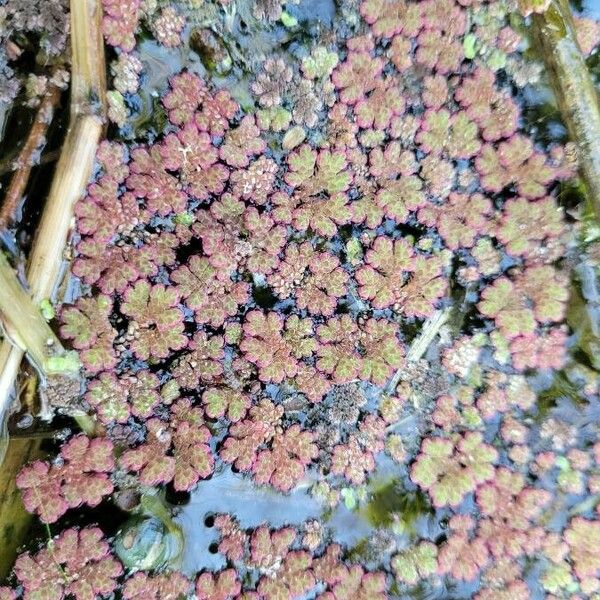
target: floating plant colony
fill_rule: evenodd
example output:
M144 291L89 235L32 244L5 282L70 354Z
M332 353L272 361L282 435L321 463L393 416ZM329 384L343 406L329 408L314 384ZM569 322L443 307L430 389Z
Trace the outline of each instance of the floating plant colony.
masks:
M165 80L159 106L169 120L163 132L134 143L103 141L99 150L97 175L75 210L77 233L72 274L80 283L81 297L60 311L60 335L79 351L88 380L81 408L94 414L104 434L92 439L81 433L66 439L55 460L37 461L23 468L17 480L27 509L52 528L53 540L19 555L14 568L14 588L0 588L0 599L109 598L117 590L125 599L264 599L373 600L404 597L466 597L486 600L600 597L600 515L592 500L600 495L600 441L591 416L598 402L595 372L578 367L580 410L573 412L535 402L553 372L570 373L572 334L565 323L577 232L556 202L559 182L574 177L577 161L569 145L540 146L523 125L519 97L536 70L521 57L524 44L510 2L469 0L367 0L341 3L341 11L356 18L298 49L264 59L249 83L253 101L240 104L225 85L215 85L208 75L187 68ZM212 515L224 568L191 573L175 569L129 569L118 556L113 539L95 525L55 529L65 513L106 504L127 494L145 495L164 488L201 497L217 474L227 470L283 496L303 486L323 510L320 521L247 524L233 512ZM142 8L139 0L104 0L106 42L116 48L112 118L123 125L143 71L135 35ZM326 516L338 511L364 511L380 474L393 475L395 488L425 507L415 521L392 507L388 526L375 528L361 548L340 543ZM186 19L171 6L153 21L153 36L167 48L181 44ZM446 320L425 352L413 355L421 333L442 316ZM582 44L590 53L600 35L596 23L581 20Z

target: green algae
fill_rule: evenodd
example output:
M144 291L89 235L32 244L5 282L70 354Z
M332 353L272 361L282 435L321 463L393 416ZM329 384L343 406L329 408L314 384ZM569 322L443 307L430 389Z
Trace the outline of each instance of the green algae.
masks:
M402 533L413 530L416 522L419 518L431 515L433 511L425 495L420 490L410 491L405 490L401 481L393 478L383 482L371 484L368 503L361 509L360 513L374 528L393 527L398 533Z

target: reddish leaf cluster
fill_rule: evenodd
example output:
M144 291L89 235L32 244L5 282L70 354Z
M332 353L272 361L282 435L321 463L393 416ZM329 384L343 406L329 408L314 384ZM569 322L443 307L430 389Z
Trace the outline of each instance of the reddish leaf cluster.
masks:
M122 565L111 555L109 544L104 540L102 531L97 528L87 528L80 530L71 528L64 531L45 548L33 555L29 553L21 554L15 563L14 572L25 590L25 598L51 598L55 600L72 597L78 600L88 600L99 596L108 597L117 587L117 579L123 572Z
M237 562L243 560L246 567L258 573L256 592L246 589L244 598L262 598L269 600L280 598L295 598L305 595L317 586L324 590L316 597L322 600L344 600L350 598L358 600L383 600L387 599L385 576L382 572L367 572L359 565L347 565L342 561L340 545L334 544L328 545L322 554L316 556L305 548L293 549L298 536L296 529L291 527L272 529L264 525L247 532L240 529L236 521L228 515L218 515L214 522L221 535L219 550L231 560ZM200 598L207 598L205 589L215 590L215 586L222 577L228 582L224 588L231 595L239 586L233 570L227 570L220 574L202 573L198 582L201 587ZM226 593L209 598L229 598Z
M262 381L280 383L285 379L296 375L299 367L298 360L312 354L316 345L313 335L313 327L311 319L301 319L294 314L286 320L276 312L265 313L258 311L252 311L246 315L244 326L244 335L240 348L247 359L258 367Z
M433 501L436 506L458 506L466 494L474 491L478 485L493 478L494 474L493 464L498 456L497 451L492 447L484 443L480 433L471 432L461 436L456 436L453 440L440 437L429 437L424 440L421 447L421 451L411 469L411 480L428 491Z
M483 139L489 142L512 136L517 130L519 114L519 109L508 93L497 90L495 86L495 75L491 70L479 66L470 77L465 77L455 93L455 98L466 111L468 116L479 125Z
M171 274L171 280L178 285L177 289L186 306L194 311L196 322L203 324L209 324L213 327L221 327L227 318L236 314L239 307L247 302L249 287L246 283L233 281L227 274L212 266L208 258L192 256L186 265L182 265Z
M480 571L489 561L488 549L484 541L470 536L469 531L473 524L472 518L465 515L456 515L451 518L449 525L453 533L439 551L438 560L438 573L443 574L450 574L456 579L464 581L471 581L475 579Z
M156 418L149 419L146 424L147 430L146 440L142 445L124 452L118 463L124 468L138 473L139 480L142 484L150 486L172 482L175 489L181 491L191 490L201 478L206 478L213 472L214 459L208 443L211 437L210 431L204 424L203 414L201 408L194 408L188 399L179 399L171 408L171 420L167 423Z
M152 200L161 201L162 205L157 207L160 212L167 214L172 211L177 213L183 211L186 205L186 197L179 188L178 180L164 169L179 173L179 179L189 194L201 200L207 199L210 194L220 194L224 190L229 174L227 167L218 162L218 149L213 146L211 138L207 132L200 130L194 122L189 122L175 133L168 134L160 145L151 149L150 154L155 154L156 161L154 165L140 163L140 159L148 160L148 153L144 151L138 153L135 157L137 161L132 164L132 171L139 174L129 178L127 182L136 195ZM167 205L161 196L165 191L171 195L170 201Z
M152 31L157 41L161 44L169 48L179 46L182 42L181 33L185 25L185 18L181 15L172 6L168 6L161 9L160 14L154 18L151 24Z
M370 319L360 328L347 314L331 318L326 324L317 327L317 336L320 343L316 351L317 358L316 365L317 369L330 375L335 383L345 383L359 377L382 385L403 362L404 355L402 345L397 336L397 327L392 323L385 320Z
M105 369L111 369L117 364L117 358L113 346L117 333L110 323L109 319L113 306L111 298L102 294L91 298L80 297L74 306L64 308L61 315L62 325L60 331L61 336L72 341L73 346L79 351L82 362L87 372L93 374Z
M449 249L455 251L462 247L467 248L473 247L477 236L487 233L490 226L489 217L492 212L492 205L489 199L478 193L469 195L452 192L444 203L437 205L427 205L418 210L418 220L427 226L435 227Z
M315 151L305 144L288 156L288 171L285 176L286 183L294 188L294 195L286 201L283 197L278 203L279 205L273 212L274 218L281 223L292 223L295 228L301 231L305 231L310 228L324 237L333 237L337 231L337 226L347 223L351 216L346 193L353 177L348 170L345 157L342 152L332 152L328 150Z
M507 201L504 206L501 218L494 235L505 245L507 252L514 256L520 256L529 261L544 262L555 260L561 256L564 249L562 244L558 242L565 231L565 227L561 213L552 197L546 197L532 202L524 198L518 198Z
M170 598L174 599L187 595L191 587L191 582L184 576L180 573L174 572L152 575L139 571L130 578L124 584L122 593L125 600L167 600Z
M130 284L142 277L148 277L157 275L160 266L171 265L175 262L175 253L173 248L181 243L175 234L169 232L156 236L149 236L145 239L145 243L139 246L121 245L110 246L85 238L76 246L78 255L73 264L72 271L88 285L97 284L101 291L106 294L125 291Z
M318 451L317 447L313 442L314 435L310 432L301 429L300 425L293 425L281 432L282 408L265 399L249 409L248 417L231 426L220 453L221 460L234 464L237 469L244 471L251 471L254 479L257 483L270 484L282 491L289 491L301 480L307 467L317 455Z
M78 231L83 234L91 236L93 241L104 243L111 241L114 236L118 234L130 233L141 222L146 222L148 215L141 210L135 197L128 192L119 197L119 189L129 174L129 166L127 162L125 147L121 144L113 142L103 141L99 146L97 153L97 159L102 168L102 173L96 181L88 186L87 196L75 205L75 213L78 219Z
M312 314L329 316L333 315L338 299L346 295L346 287L349 277L341 266L338 258L328 253L315 251L309 241L302 244L288 244L286 251L285 258L280 264L276 272L269 277L269 283L277 295L283 299L294 296L299 309L306 309Z
M201 600L227 600L231 598L237 597L241 589L241 584L234 569L227 569L218 573L213 573L207 572L200 574L196 582L195 597Z
M353 51L349 53L347 59L336 68L332 75L332 80L340 94L340 99L345 103L351 105L356 104L359 100L364 99L367 93L379 87L384 64L383 60L379 57L374 58L364 49L357 51Z
M482 187L489 192L499 192L508 186L512 185L522 197L533 199L545 196L547 186L556 176L553 167L547 164L546 156L534 149L533 143L530 139L518 134L499 144L497 148L490 144L485 144L476 160L476 167L479 174Z
M108 44L120 48L126 52L132 51L136 43L135 36L138 25L140 9L140 0L102 0L102 5L104 16L102 24L104 35Z
M188 344L189 351L175 362L171 371L180 386L186 389L193 390L202 383L211 383L223 373L223 367L221 362L224 356L224 339L220 336L209 336L205 331L198 331Z
M369 448L365 448L361 446L356 436L352 436L347 444L341 444L334 447L332 458L332 473L342 475L350 482L357 485L364 483L367 475L375 469L375 462L373 453Z
M581 583L582 591L590 593L597 592L600 587L600 583L598 579L598 575L600 571L600 562L597 554L595 550L593 541L600 532L600 522L596 520L592 521L581 517L575 517L570 522L568 527L565 531L564 535L570 550L573 567L573 571Z
M365 266L357 270L356 277L360 285L359 293L363 299L370 300L376 308L391 307L409 317L427 317L434 311L437 300L443 296L448 282L443 276L441 259L434 256L416 255L410 244L404 238L394 241L386 237L378 237L366 255Z
M530 555L539 549L539 542L543 535L541 529L532 525L552 498L552 494L545 490L526 487L523 476L506 468L500 468L492 481L484 484L478 488L476 495L477 503L484 518L478 522L477 536L484 541L490 552L497 560L504 557L516 558L523 553Z
M558 322L563 319L568 297L567 278L565 274L557 271L551 266L545 265L528 268L516 274L514 278L503 277L495 280L493 284L483 290L478 307L482 314L495 320L496 325L504 336L511 339L521 335L530 335L534 333L538 324Z
M72 438L61 448L61 462L51 464L38 460L23 468L18 475L16 482L23 495L23 503L29 512L37 514L44 523L53 523L68 510L85 504L94 507L113 491L113 485L108 475L115 467L112 444L109 440L100 438L91 439L84 435L79 435Z
M188 341L183 332L183 315L177 306L179 301L178 293L173 289L160 285L151 286L147 281L139 281L124 294L124 301L121 306L121 311L131 319L130 331L133 339L130 346L135 355L145 361L150 357L166 358L171 351L180 349L186 346Z
M157 376L147 371L140 371L136 373L126 374L117 377L113 372L102 372L98 378L91 381L85 398L94 409L102 422L108 425L115 423L123 423L127 421L131 414L140 418L146 418L151 416L155 407L160 403L160 396L158 392L159 381Z

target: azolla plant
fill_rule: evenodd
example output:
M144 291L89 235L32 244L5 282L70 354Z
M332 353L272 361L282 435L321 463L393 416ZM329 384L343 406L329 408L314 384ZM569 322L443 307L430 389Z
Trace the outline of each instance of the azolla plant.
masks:
M346 24L321 33L309 48L291 46L254 63L247 93L215 83L193 64L163 81L158 110L168 122L164 129L131 141L104 141L98 150L96 178L78 205L73 272L82 295L60 310L60 333L80 352L88 382L80 406L98 422L96 439L73 433L55 459L28 464L17 478L26 507L45 524L63 523L62 516L124 498L188 492L202 500L225 473L273 497L300 495L323 509L318 521L248 519L231 511L205 517L219 534L212 548L223 568L136 570L125 569L114 552L113 531L71 526L17 558L13 589L0 589L0 597L93 599L117 592L124 598L383 600L416 595L486 599L599 598L600 441L593 423L598 404L596 371L573 361L574 323L567 321L577 230L558 203L559 184L575 175L577 162L569 145L539 143L524 126L519 89L531 67L521 56L526 44L512 2L465 0L367 0L339 3ZM114 84L135 110L137 82L146 66L134 52L136 28L149 2L105 2L105 37L118 53ZM184 14L165 7L149 26L164 47L180 44ZM336 514L364 529L371 522L367 540L344 537L336 526ZM279 15L295 30L279 3L258 2L254 13ZM388 477L393 482L381 516L377 486ZM235 21L234 3L224 2L214 13ZM524 12L541 10L541 3L530 2ZM593 39L593 23L580 24Z

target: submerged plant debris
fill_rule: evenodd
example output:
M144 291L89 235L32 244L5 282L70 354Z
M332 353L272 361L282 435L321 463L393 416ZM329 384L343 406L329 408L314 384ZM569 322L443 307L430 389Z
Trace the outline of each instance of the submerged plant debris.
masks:
M99 146L96 177L77 206L72 283L78 296L58 310L60 335L79 351L88 382L79 406L97 419L98 438L73 432L55 457L25 466L17 478L26 508L50 529L18 557L9 587L0 588L0 599L93 598L226 600L448 598L504 600L600 597L600 452L597 360L583 318L573 322L573 289L593 303L600 234L567 196L577 173L577 154L556 122L554 136L529 124L542 74L527 40L526 17L548 3L504 0L344 0L329 2L103 0L103 29L111 63L111 136ZM159 499L186 537L182 559L159 567L129 568L118 557L116 545L135 552L123 526L129 512L146 519L141 498ZM594 59L600 34L598 22L578 18L582 49ZM417 357L415 347L436 321L444 323ZM9 1L1 6L13 28L23 27ZM105 528L98 512L116 512L119 524ZM595 332L597 314L586 312Z

